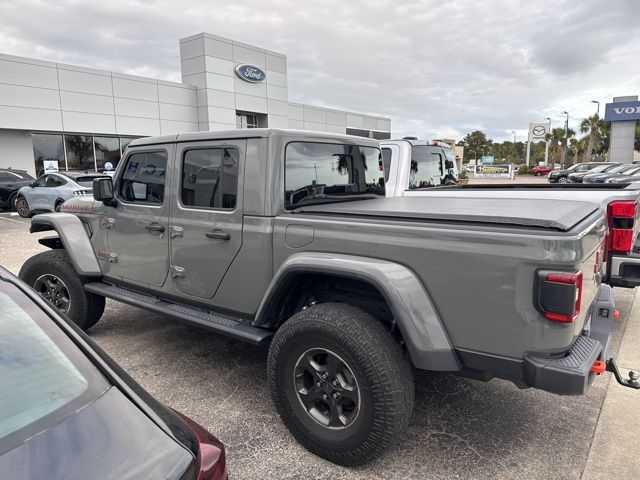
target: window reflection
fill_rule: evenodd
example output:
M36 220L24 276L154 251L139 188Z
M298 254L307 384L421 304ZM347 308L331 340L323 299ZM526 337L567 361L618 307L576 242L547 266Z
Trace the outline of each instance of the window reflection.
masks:
M71 135L65 134L65 143L67 158L67 170L88 170L95 171L95 161L93 149L93 139L91 136L81 135Z
M58 170L66 170L65 162L63 142L62 134L33 134L32 137L34 156L36 177L40 176L44 171L44 161L54 161L58 162Z
M96 137L94 139L95 145L96 163L96 167L98 171L102 172L106 170L109 171L115 169L121 157L120 148L120 139L117 137Z
M326 201L342 196L350 196L362 194L384 195L384 173L381 168L382 157L378 148L353 145L300 142L293 142L287 145L285 155L285 174L286 208L295 208L301 203L310 204L313 200Z

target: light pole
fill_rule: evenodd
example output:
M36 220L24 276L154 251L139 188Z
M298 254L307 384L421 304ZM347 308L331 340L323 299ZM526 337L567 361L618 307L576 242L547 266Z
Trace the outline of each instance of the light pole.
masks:
M566 155L568 139L568 129L569 113L566 111L561 112L566 115L565 125L564 132L564 139L562 152L561 159L562 168L565 168Z
M478 165L477 164L477 154L475 150L468 149L467 151L475 153L474 154L474 164Z
M546 137L545 140L545 165L549 166L548 165L549 149L549 141ZM548 129L548 133L550 136L551 132L551 119L550 117L546 117L546 121L547 119L549 123Z
M592 100L591 103L595 103L597 104L597 108L596 115L599 116L599 114L600 102L596 100Z

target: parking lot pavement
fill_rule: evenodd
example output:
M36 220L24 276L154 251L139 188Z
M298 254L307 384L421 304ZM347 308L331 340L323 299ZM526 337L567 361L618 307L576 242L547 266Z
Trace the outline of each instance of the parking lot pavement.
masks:
M366 467L347 469L333 465L309 453L296 443L280 422L270 401L265 376L266 349L253 347L132 307L108 301L104 318L88 333L140 383L162 402L189 415L219 437L227 446L231 478L244 479L282 478L297 479L370 479L519 478L578 479L583 474L609 382L607 376L598 378L585 397L562 397L535 390L519 390L508 382L496 380L486 383L440 374L420 374L417 378L417 400L415 413L406 440L378 461ZM28 235L28 220L0 214L0 263L16 273L29 256L44 249L37 242L36 235ZM610 351L616 354L633 301L633 290L620 289L615 292L621 313Z

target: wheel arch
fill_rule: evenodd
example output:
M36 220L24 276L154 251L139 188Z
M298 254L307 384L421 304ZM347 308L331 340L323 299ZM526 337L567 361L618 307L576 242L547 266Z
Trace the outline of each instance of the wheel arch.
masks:
M413 271L402 265L387 261L357 256L306 252L292 255L278 269L258 309L254 322L255 326L277 327L300 307L295 303L301 301L296 292L315 278L345 279L354 281L366 286L380 295L388 307L405 343L414 366L421 369L445 371L459 371L460 365L444 326L423 284Z
M67 213L45 213L34 216L32 219L30 230L31 233L47 231L54 231L58 234L69 259L77 273L82 276L101 276L102 273L89 238L85 229L80 219L75 215Z

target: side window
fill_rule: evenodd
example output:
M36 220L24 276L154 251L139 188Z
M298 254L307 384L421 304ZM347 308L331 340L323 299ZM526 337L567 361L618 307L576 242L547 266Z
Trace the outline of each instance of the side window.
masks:
M167 153L164 151L155 151L151 152L141 152L133 153L128 156L122 177L119 186L119 194L122 199L127 202L159 205L163 203L166 174Z
M49 175L46 182L46 187L53 188L62 186L66 184L67 182L63 179L59 177L53 175Z
M212 148L188 150L184 153L182 165L181 197L182 203L185 207L227 209L233 209L236 205L239 157L238 149L221 146L220 148Z
M389 148L381 148L382 160L382 168L384 175L384 181L387 182L389 178L390 167L391 163L392 155L392 150Z
M44 175L40 177L39 177L35 184L36 187L45 187L48 179L49 177L49 175Z

